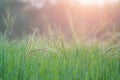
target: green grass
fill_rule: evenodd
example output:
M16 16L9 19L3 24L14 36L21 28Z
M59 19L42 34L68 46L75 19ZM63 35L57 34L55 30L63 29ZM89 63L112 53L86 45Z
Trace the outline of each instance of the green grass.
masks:
M118 45L112 46L99 46L99 45L95 43L90 45L83 43L80 42L76 44L74 43L68 44L61 40L55 42L51 42L46 39L36 39L33 37L29 39L18 41L13 41L11 42L6 39L1 37L0 40L0 80L119 80L120 78L120 46Z

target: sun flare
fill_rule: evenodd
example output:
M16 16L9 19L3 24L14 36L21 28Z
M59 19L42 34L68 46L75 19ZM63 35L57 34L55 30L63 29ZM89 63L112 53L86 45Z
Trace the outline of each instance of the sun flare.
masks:
M78 0L81 6L82 5L86 5L84 6L92 5L103 6L107 3L112 4L110 3L114 3L120 0Z
M104 5L105 1L106 0L80 0L80 2L79 0L80 4L85 5Z

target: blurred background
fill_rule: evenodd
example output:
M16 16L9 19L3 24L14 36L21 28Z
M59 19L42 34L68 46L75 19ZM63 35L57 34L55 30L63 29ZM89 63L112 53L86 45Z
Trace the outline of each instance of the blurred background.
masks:
M102 6L92 5L88 5L86 6L79 3L78 4L78 0L74 1L76 0L0 0L0 34L3 34L6 28L5 22L3 18L6 17L6 9L10 9L10 16L15 16L15 24L14 22L12 33L12 37L17 37L19 38L25 35L33 34L31 33L33 32L31 28L31 27L40 29L39 30L41 35L44 33L46 28L49 27L53 30L57 27L61 28L61 29L63 33L67 39L72 39L72 29L74 28L75 33L77 36L78 37L85 37L88 39L93 39L95 38L103 40L110 36L108 33L110 33L114 30L117 35L120 31L120 3L119 1L108 3L107 2L103 5ZM109 0L111 1L113 0Z

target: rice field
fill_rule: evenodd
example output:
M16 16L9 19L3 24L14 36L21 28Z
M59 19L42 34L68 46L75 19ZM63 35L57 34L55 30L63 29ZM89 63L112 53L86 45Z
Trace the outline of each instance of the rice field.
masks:
M66 41L65 40L61 31L56 29L56 33L51 33L53 32L49 29L48 28L48 33L42 36L36 35L38 30L34 30L34 31L33 35L22 38L24 39L16 40L18 39L11 40L9 39L10 35L12 35L13 26L15 22L15 17L10 17L10 11L8 10L6 18L3 18L6 26L6 29L3 35L0 35L0 80L120 80L120 43L117 43L113 44L110 42L106 42L102 44L98 42L89 42L83 39L84 40L79 40L76 35L74 28L71 20L71 28L73 35L73 40L72 42ZM115 40L112 37L111 40ZM111 35L114 37L116 36Z
M120 45L116 44L117 45L110 45L100 46L99 44L95 43L89 44L89 45L85 42L76 42L68 44L61 38L53 42L45 38L43 39L41 38L37 39L33 36L28 39L10 41L5 38L1 36L0 39L0 80L120 80Z

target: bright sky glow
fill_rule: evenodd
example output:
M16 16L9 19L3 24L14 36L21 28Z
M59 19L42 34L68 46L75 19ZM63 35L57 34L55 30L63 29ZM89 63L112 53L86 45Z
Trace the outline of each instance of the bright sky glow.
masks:
M95 5L102 6L106 4L106 3L110 3L109 4L118 2L120 0L78 0L81 5L87 5L85 6L90 5Z
M57 1L60 2L65 2L67 5L68 3L76 5L77 3L77 5L90 6L101 6L101 7L105 5L106 3L111 4L113 4L119 1L120 0L48 0L51 4L55 4ZM47 0L18 0L23 2L25 2L23 3L30 2L31 5L36 7L37 8L42 8L44 5L46 1Z

